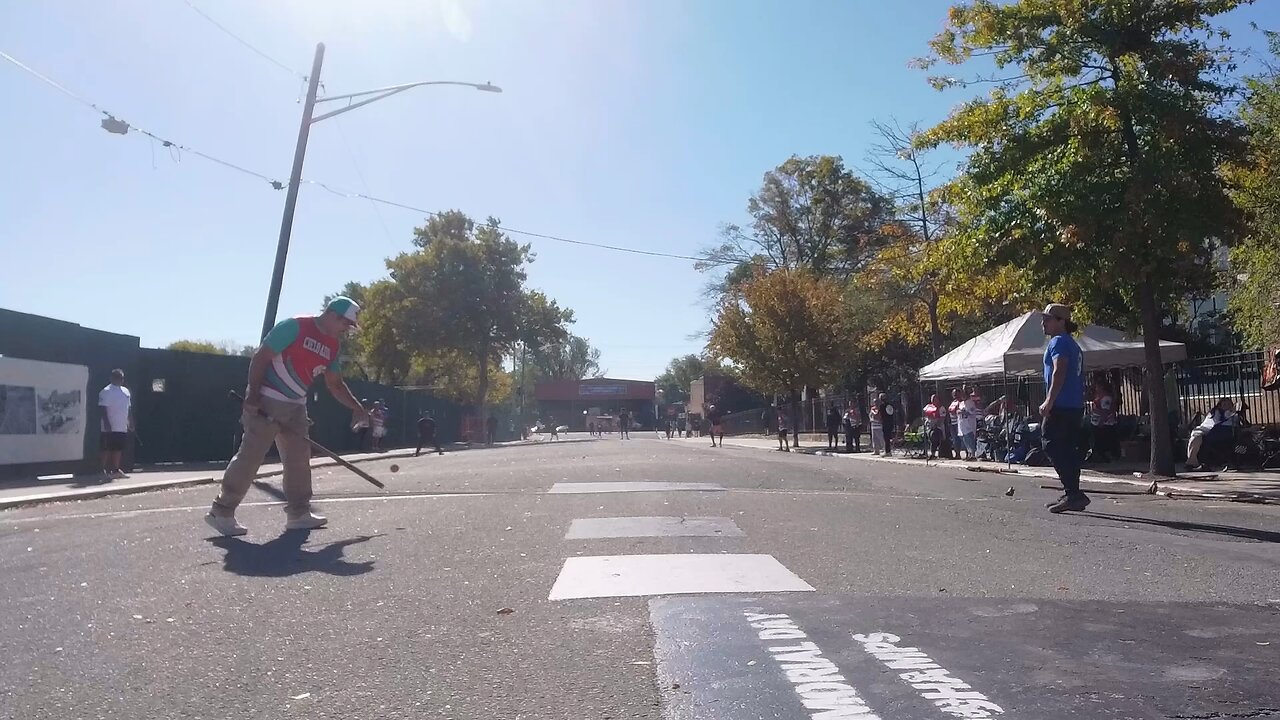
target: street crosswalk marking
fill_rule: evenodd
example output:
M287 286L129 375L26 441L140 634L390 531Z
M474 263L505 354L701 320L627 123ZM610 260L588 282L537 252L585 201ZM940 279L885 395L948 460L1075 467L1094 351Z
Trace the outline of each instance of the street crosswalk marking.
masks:
M642 537L741 537L745 535L731 519L723 517L605 517L573 520L565 537L566 540Z
M693 482L644 481L608 481L604 482L555 482L547 492L551 494L617 493L624 492L708 491L724 491L724 487L713 483Z
M549 600L711 593L810 592L815 589L777 561L772 555L758 554L656 554L571 557L567 559L549 594Z

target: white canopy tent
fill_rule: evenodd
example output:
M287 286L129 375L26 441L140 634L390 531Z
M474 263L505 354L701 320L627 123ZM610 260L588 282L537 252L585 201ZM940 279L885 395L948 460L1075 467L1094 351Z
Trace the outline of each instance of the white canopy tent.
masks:
M918 378L924 381L1042 375L1043 355L1048 341L1041 328L1040 313L1032 311L975 337L921 369ZM1145 363L1143 342L1128 337L1119 331L1101 326L1085 326L1077 338L1083 353L1086 371L1140 366ZM1187 359L1185 344L1168 341L1160 341L1161 360L1165 364Z

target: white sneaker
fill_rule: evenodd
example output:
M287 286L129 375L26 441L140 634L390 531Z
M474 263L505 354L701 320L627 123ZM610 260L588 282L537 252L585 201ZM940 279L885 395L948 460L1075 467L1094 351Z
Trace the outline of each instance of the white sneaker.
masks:
M234 516L218 516L211 512L205 515L205 520L214 530L227 537L236 537L245 535L248 531L246 527L242 525L236 520Z
M120 470L115 470L113 473L113 477L117 479L128 479L130 476L125 473L124 471Z
M312 512L288 518L286 525L286 530L306 530L317 529L323 527L327 524L327 518Z

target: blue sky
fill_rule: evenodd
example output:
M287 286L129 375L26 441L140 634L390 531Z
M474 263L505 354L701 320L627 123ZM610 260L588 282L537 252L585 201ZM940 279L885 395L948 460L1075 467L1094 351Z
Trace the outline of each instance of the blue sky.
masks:
M303 177L422 208L462 210L479 219L493 214L511 227L580 240L690 255L714 243L720 223L743 220L746 200L765 172L793 154L836 153L859 165L873 141L871 119L937 122L961 96L933 91L909 63L941 27L950 3L804 0L368 0L191 0L195 5L259 49L302 73L308 71L316 41L327 44L323 83L332 95L422 79L491 81L506 90L500 96L458 88L419 88L314 126ZM0 239L4 260L0 306L140 336L147 347L187 338L254 343L259 332L284 197L260 180L131 135L104 133L93 111L6 63L0 62ZM292 159L303 81L237 44L180 0L122 2L13 0L0 4L0 48L139 128L270 176L286 180ZM699 351L708 318L699 294L705 279L688 264L532 239L537 256L529 281L577 313L576 333L591 338L611 376L651 379L675 355ZM313 312L322 296L350 280L370 281L386 274L383 259L405 249L421 214L302 188L279 314ZM1272 28L1280 18L1273 0L1263 1L1228 18L1238 46L1260 46L1249 20Z

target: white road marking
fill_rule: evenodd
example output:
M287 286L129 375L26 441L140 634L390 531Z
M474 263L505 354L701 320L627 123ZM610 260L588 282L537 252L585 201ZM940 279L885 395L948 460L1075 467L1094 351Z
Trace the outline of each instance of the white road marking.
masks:
M210 503L200 505L153 508L105 512L57 515L11 519L0 517L0 521L16 523L28 523L58 520L108 518L123 518L150 514L172 512L209 511ZM495 493L437 493L435 494L413 494L325 497L314 498L315 505L320 506L335 503L381 501L417 499L430 499L480 497L487 497ZM240 507L262 507L285 506L285 501L256 501L241 503Z
M890 670L897 671L900 679L918 691L923 698L930 701L942 712L959 718L979 720L992 718L1004 713L1003 708L962 680L953 675L917 647L905 647L898 645L903 639L891 633L877 632L868 634L853 634L852 639L862 645L866 652L882 662Z
M725 487L712 483L694 482L634 481L618 481L614 482L557 482L548 490L548 494L570 494L636 492L684 491L724 491Z
M824 719L853 718L860 720L879 720L854 686L850 684L838 666L824 655L820 647L808 639L807 635L788 615L768 613L760 608L747 608L742 614L760 639L765 642L768 651L780 670L790 683L811 717Z
M657 554L572 557L567 559L549 595L549 600L704 593L740 593L814 591L813 587L786 568L771 555L757 554Z
M607 517L607 518L574 519L565 537L565 540L646 537L740 537L745 535L730 518L720 517Z

